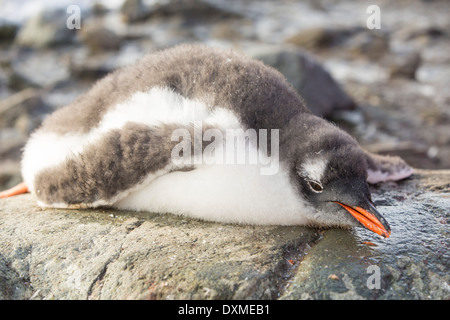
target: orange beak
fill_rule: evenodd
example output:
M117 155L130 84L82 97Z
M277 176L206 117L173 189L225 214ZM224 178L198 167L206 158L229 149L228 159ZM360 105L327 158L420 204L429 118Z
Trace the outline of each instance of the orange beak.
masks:
M385 238L389 237L391 232L389 226L382 216L378 212L374 206L369 203L370 209L373 213L369 212L364 209L360 207L354 207L335 201L334 202L342 206L357 220L365 227L370 230L376 233ZM384 223L384 224L380 221L381 219Z

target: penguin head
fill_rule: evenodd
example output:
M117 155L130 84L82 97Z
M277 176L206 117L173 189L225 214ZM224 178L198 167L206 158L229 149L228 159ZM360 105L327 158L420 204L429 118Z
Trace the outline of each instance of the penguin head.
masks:
M367 181L367 162L366 155L354 139L344 132L328 124L320 128L320 132L305 143L297 143L291 159L291 177L301 196L312 209L305 215L311 225L323 227L341 227L345 228L357 226L366 228L386 238L390 236L390 228L388 223L373 205Z

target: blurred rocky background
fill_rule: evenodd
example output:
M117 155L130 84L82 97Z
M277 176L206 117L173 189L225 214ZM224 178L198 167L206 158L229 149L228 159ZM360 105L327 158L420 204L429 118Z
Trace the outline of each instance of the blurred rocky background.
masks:
M305 99L314 112L333 121L356 137L365 148L375 152L400 155L415 168L437 169L450 168L450 25L448 1L341 1L323 0L319 1L187 0L42 1L34 0L0 0L0 190L13 186L21 180L20 171L21 149L32 132L50 112L70 102L91 87L94 82L116 68L132 63L148 52L182 43L202 43L239 50L264 61L281 71ZM371 14L365 10L374 3L381 8L381 29L368 29L366 23ZM67 23L73 22L75 12L68 9L71 4L80 9L80 28L69 29Z

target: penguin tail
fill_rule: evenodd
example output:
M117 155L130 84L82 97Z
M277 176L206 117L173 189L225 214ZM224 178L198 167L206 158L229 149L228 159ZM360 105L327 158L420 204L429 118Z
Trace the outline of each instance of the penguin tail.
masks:
M29 192L28 188L25 183L26 182L22 182L10 189L0 192L0 198L6 198L15 196L21 194L27 193Z

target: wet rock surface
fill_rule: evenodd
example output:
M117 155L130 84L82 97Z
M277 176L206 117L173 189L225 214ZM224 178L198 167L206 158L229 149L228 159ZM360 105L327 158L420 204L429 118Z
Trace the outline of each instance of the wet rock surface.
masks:
M450 298L449 245L450 170L420 171L403 182L380 184L372 187L374 202L392 226L391 238L383 239L363 229L341 230L333 229L325 230L303 227L247 226L213 223L166 214L136 213L105 209L83 210L39 209L31 195L18 196L0 201L0 298L5 299L446 299Z

